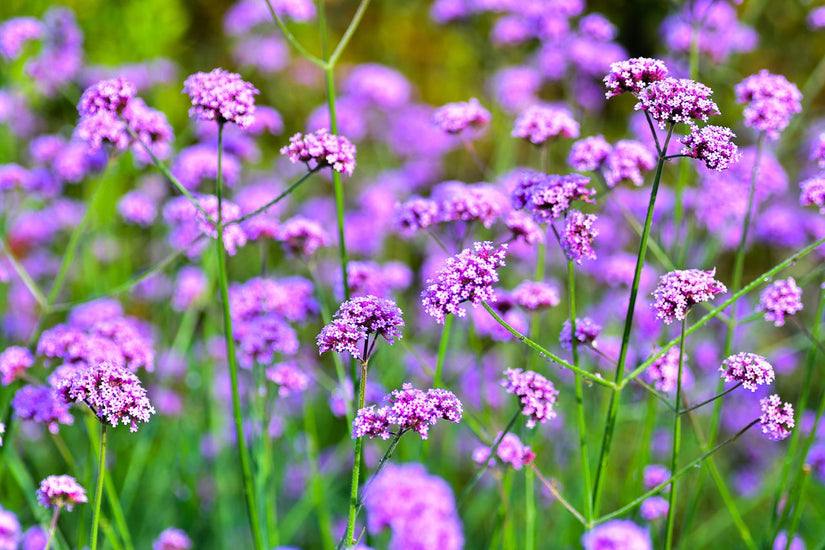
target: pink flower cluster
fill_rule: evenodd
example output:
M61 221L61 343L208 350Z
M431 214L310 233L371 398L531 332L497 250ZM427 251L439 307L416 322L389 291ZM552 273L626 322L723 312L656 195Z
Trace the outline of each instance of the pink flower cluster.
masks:
M534 428L538 422L543 423L550 419L555 418L556 414L554 408L559 392L555 388L553 383L540 374L533 371L524 371L520 369L509 369L504 372L505 378L500 382L506 391L520 398L523 415L529 417L526 424L528 428Z
M725 359L719 369L725 381L732 382L730 381L740 382L747 389L754 391L761 385L770 385L775 379L774 369L765 357L751 353L738 353Z
M249 128L254 121L255 106L254 96L260 92L251 84L245 81L237 74L217 68L208 73L199 72L189 76L185 81L183 91L189 95L192 103L189 113L191 117L201 120L216 121L220 124L231 122L243 129Z
M52 475L42 480L39 488L36 493L38 503L47 508L65 508L70 511L75 504L88 502L87 496L84 488L79 484L75 478L67 475L62 475L58 476Z
M351 177L356 165L356 147L345 137L331 134L325 129L321 129L306 135L299 132L291 137L289 145L283 147L280 152L288 157L292 163L304 163L312 170L329 167L335 171Z
M675 320L683 320L692 306L698 303L712 300L715 295L728 291L724 285L714 278L715 270L707 271L695 269L688 270L675 270L662 276L658 285L653 294L655 299L653 306L659 319L663 320L666 324L670 324Z

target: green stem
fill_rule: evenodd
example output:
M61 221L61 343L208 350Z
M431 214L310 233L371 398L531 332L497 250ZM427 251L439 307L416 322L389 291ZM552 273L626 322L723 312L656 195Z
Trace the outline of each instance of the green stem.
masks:
M60 509L60 506L56 506L54 510L53 516L50 525L48 537L46 544L43 550L48 550L50 546L56 530L57 522Z
M544 358L551 360L566 368L599 385L616 390L616 384L584 370L566 361L557 355L547 350L515 329L500 317L496 311L487 303L483 301L482 305L496 320L500 324L518 339L537 352Z
M534 481L535 473L532 468L525 470L525 550L535 550L535 530L536 514Z
M338 60L349 43L358 27L363 17L370 2L370 0L361 0L361 1L350 23L341 39L326 64L328 67L333 68L337 65Z
M618 385L623 379L637 295L646 254L648 241L657 195L669 142L675 126L671 123L664 144L660 150L642 235L638 252L633 282L631 288L618 361L615 375L614 384ZM596 472L592 498L594 515L598 513L600 501L613 434L619 410L621 386L617 386L610 398L605 426L603 434L599 460Z
M531 469L556 500L558 500L581 524L586 526L591 523L585 519L560 493L555 486L553 482L548 481L538 470L534 463L530 464Z
M801 516L802 508L803 496L807 487L807 483L810 479L811 467L808 465L804 465L800 474L801 478L798 490L794 498L793 513L790 526L787 532L787 537L784 550L790 550L791 544L798 527Z
M326 495L323 480L320 471L317 424L316 422L314 405L309 401L308 397L304 397L303 415L305 428L307 435L307 452L311 476L310 488L318 515L318 523L324 548L332 548L334 544L333 535L331 529L332 522L328 499Z
M675 522L675 513L677 486L676 480L674 480L671 486L669 496L669 505L666 524L666 533L665 546L666 550L670 550L673 546L673 534ZM680 405L682 396L681 391L684 355L685 340L686 316L682 319L681 328L681 332L682 338L680 344L678 370L675 402L677 411ZM681 442L681 414L675 414L674 419L672 449L671 464L671 472L677 471L678 461Z
M286 39L304 58L323 69L326 65L325 61L324 61L310 53L294 36L289 30L283 21L277 14L273 8L270 0L266 0L267 5L274 20L284 35Z
M242 222L254 217L276 204L291 194L313 174L319 169L317 168L310 170L293 183L284 191L276 197L262 206L253 211L238 218L229 221L224 224L224 227L234 224L242 223Z
M105 475L105 459L106 437L106 423L101 423L101 435L98 459L98 475L96 487L91 532L91 550L97 550L98 531L100 516L100 511L102 498L103 482Z
M360 470L363 447L363 437L357 437L355 441L354 459L352 475L349 513L345 541L347 547L355 543L353 538L355 523L358 507L358 490L360 478ZM365 406L365 398L368 360L365 358L361 365L361 375L359 391L358 410Z
M236 433L236 442L240 461L242 480L255 550L264 550L264 545L254 490L246 440L243 428L243 417L241 409L238 382L238 369L234 343L228 289L227 265L223 240L222 209L222 174L221 170L222 152L223 123L219 122L218 131L218 157L217 184L216 188L218 203L218 210L216 227L217 233L216 245L218 260L218 274L224 325L224 332L231 383L233 414Z
M443 387L442 372L444 360L448 346L453 315L448 314L445 319L441 338L438 350L438 354L435 372L434 375L434 385L437 389Z
M743 384L740 382L726 390L722 392L717 394L710 398L700 403L681 410L678 413L678 415L683 415L687 413L691 412L708 404L722 397L735 390Z

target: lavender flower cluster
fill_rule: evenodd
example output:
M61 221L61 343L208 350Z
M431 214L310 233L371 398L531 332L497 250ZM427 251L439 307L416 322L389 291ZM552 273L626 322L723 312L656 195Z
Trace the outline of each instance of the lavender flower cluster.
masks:
M333 317L332 321L323 328L317 337L318 352L334 351L340 353L349 353L362 361L367 361L372 354L379 335L390 345L402 337L402 330L405 326L401 311L392 300L369 295L355 298L343 303ZM374 339L370 343L370 335Z
M524 371L520 369L509 369L504 372L505 378L500 382L506 391L518 397L520 401L522 415L529 417L526 424L528 428L534 428L538 422L544 423L548 420L555 418L556 414L554 407L559 394L553 383L540 374L533 371Z

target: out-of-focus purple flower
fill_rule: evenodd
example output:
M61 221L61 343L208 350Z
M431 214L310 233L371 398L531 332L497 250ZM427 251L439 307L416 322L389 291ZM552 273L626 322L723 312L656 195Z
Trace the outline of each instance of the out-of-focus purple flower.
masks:
M21 533L21 527L16 515L12 512L0 508L0 550L16 550Z
M663 355L650 364L644 372L645 377L648 383L652 385L655 389L668 393L675 391L677 387L679 372L679 357L680 353L678 347L672 347ZM688 358L686 353L683 358L681 387L684 389L692 386L693 378L686 364Z
M439 210L438 205L434 200L414 196L401 203L396 206L395 224L401 234L408 238L413 236L419 231L429 227L438 221Z
M230 307L233 320L248 320L263 315L274 313L292 322L304 322L312 315L318 313L318 304L314 296L315 291L311 281L298 277L287 277L280 279L253 278L242 285L233 284L229 290Z
M67 403L75 402L87 404L98 417L101 422L108 423L115 427L119 424L129 425L132 432L138 431L138 422L147 422L155 410L151 405L146 395L146 391L137 377L130 371L107 362L78 371L74 376L64 379L57 388L58 395Z
M253 35L242 37L233 47L233 57L241 66L252 67L263 73L275 73L283 70L289 66L289 48L282 38L277 34ZM255 116L257 119L257 108Z
M338 135L346 135L351 142L358 142L364 139L369 132L368 113L364 103L349 97L345 96L337 98L335 109ZM311 112L306 122L306 129L311 132L328 129L331 125L328 105L324 102Z
M411 86L409 82L399 71L383 65L374 63L369 63L355 66L349 74L343 84L343 89L350 97L385 110L398 108L409 101L411 93Z
M811 148L809 158L812 161L816 162L820 168L825 168L825 132L820 132L815 136L811 142Z
M118 212L127 223L132 223L144 227L150 226L156 218L158 213L158 207L156 201L145 193L139 190L127 192L118 202L117 207Z
M501 439L500 443L495 453L501 461L506 464L510 464L514 470L520 470L523 466L531 464L535 458L535 454L531 451L531 447L524 445L518 437L518 436L512 433L508 433L503 436L499 433L496 437L496 440ZM486 446L480 446L475 449L472 454L473 461L480 465L486 462L491 466L495 465L495 460L490 458L490 447Z
M597 218L595 214L584 214L577 210L573 209L568 212L565 221L565 226L560 237L561 245L568 259L580 264L583 258L592 259L596 259L596 253L592 246L593 240L599 233L593 226Z
M579 31L583 34L595 40L604 42L613 40L617 34L617 28L603 15L595 12L584 16L579 20Z
M40 51L37 56L28 60L25 66L26 71L32 78L39 89L45 94L51 96L55 94L58 89L72 81L83 66L83 35L77 24L74 13L71 9L60 6L56 6L49 9L42 18L45 30Z
M279 227L276 233L276 240L282 242L286 250L291 254L296 256L309 257L320 247L328 246L331 242L331 238L319 222L298 215L283 222Z
M185 148L179 152L171 168L172 173L184 187L191 191L197 188L204 179L217 179L218 169L217 154L217 148L206 144L199 144ZM240 175L240 163L234 155L224 152L222 156L221 172L223 184L233 187Z
M558 290L555 286L542 282L529 281L525 280L512 291L512 297L519 306L530 311L535 311L557 306L560 301Z
M766 134L768 138L774 140L778 139L780 132L786 128L792 116L802 110L801 104L802 96L795 84L791 83L782 75L775 75L763 69L759 73L749 76L735 86L736 101L746 105L743 113L746 125Z
M533 172L524 172L519 179L516 187L512 193L513 208L522 209L531 214L537 223L548 223L566 213L570 208L573 201L580 200L591 203L596 191L587 187L590 178L577 174L561 175L550 175Z
M669 508L669 503L665 498L658 496L654 496L646 499L640 504L640 514L645 520L650 521L662 518L667 516Z
M823 28L825 28L825 6L812 9L808 14L806 20L809 28L816 30ZM784 543L782 547L784 548Z
M576 341L580 344L591 346L595 348L597 344L596 340L600 333L602 327L598 324L588 317L576 318ZM560 345L565 349L572 349L573 337L571 324L569 319L564 321L562 329L559 338Z
M31 177L30 172L21 166L14 163L0 165L0 191L4 191L18 188L22 190L26 190L30 187Z
M528 66L512 66L501 69L494 74L490 82L490 86L493 95L505 111L512 114L517 113L538 101L538 94L542 84L542 76L535 68Z
M693 305L713 299L716 294L727 292L725 285L714 279L715 270L707 271L695 269L688 270L676 270L663 275L660 279L659 284L653 293L655 300L653 306L657 313L657 317L670 325L674 320L684 320Z
M476 307L483 302L496 302L496 297L492 285L499 281L497 269L505 265L506 243L494 248L492 242L476 242L473 250L465 249L459 254L448 259L445 264L437 273L435 279L428 279L421 294L423 307L428 314L436 319L437 323L443 324L446 315L451 313L461 317L466 316L466 310L459 305L467 300Z
M317 343L320 354L330 350L342 353L347 352L364 362L372 355L378 336L382 336L390 346L403 336L401 332L404 326L402 312L392 300L379 298L372 296L354 297L343 303L333 317L317 336ZM363 351L358 345L360 341L364 342ZM372 334L372 342L369 341Z
M199 72L189 76L184 83L183 92L190 96L192 106L189 111L190 117L202 120L211 120L216 121L220 124L231 122L236 124L243 129L247 128L253 123L255 110L254 96L260 92L250 83L243 81L240 75L217 68L208 73Z
M280 152L288 157L292 163L304 162L310 170L327 167L331 167L334 171L351 176L355 168L356 147L345 137L331 134L324 128L313 133L305 135L298 133L291 137L289 145L282 148Z
M80 80L87 85L103 80L121 77L133 84L137 91L146 90L160 84L168 84L177 77L177 67L175 63L166 58L157 58L137 63L123 64L117 66L87 65L83 68Z
M26 42L41 38L45 30L43 24L38 19L31 17L19 17L5 21L0 27L0 52L7 60L11 61L17 59L22 52Z
M525 139L536 145L543 145L549 140L555 138L577 138L579 134L579 125L567 108L561 106L547 105L532 105L523 111L516 120L511 135L515 137Z
M142 99L136 97L130 101L123 111L123 116L129 127L137 136L140 143L134 143L132 147L133 153L138 161L147 164L153 161L151 157L144 148L144 144L155 157L164 160L169 157L171 150L171 143L174 139L174 135L165 114L160 111L148 107Z
M400 262L390 262L384 265L373 262L351 261L347 265L347 279L351 295L374 295L380 297L387 297L395 290L407 288L412 280L412 272L406 265ZM336 291L343 296L343 280L338 280L336 286Z
M16 392L12 402L12 407L18 418L45 425L51 433L58 433L59 424L70 425L74 420L66 405L59 400L50 386L36 386L26 385Z
M192 542L184 531L180 529L170 527L161 532L157 539L152 544L152 550L190 550L192 547Z
M225 31L231 36L240 36L247 33L257 26L263 24L272 24L272 17L267 3L254 0L239 0L225 13L223 23ZM316 15L315 4L310 0L271 0L269 4L279 17L292 19L297 22L306 22L314 19Z
M266 369L265 374L267 379L278 386L278 396L285 397L295 393L300 393L306 390L309 385L309 377L301 371L297 365L293 362L284 362L272 366Z
M612 146L601 135L597 135L581 139L575 142L571 148L568 158L568 163L574 170L581 171L594 171L599 169L603 164L612 150Z
M68 475L51 475L42 480L39 488L36 492L37 499L39 504L47 508L66 508L70 512L75 504L88 502L88 500L85 489L78 483L76 479Z
M785 317L792 315L803 309L801 298L802 296L802 290L798 287L794 278L790 276L788 279L776 281L761 292L759 309L765 312L765 320L773 322L778 327L784 325Z
M681 11L665 18L661 28L661 33L669 49L675 52L689 54L694 47L701 54L709 56L714 63L723 63L732 53L744 53L754 49L758 41L758 35L754 29L739 22L735 8L728 3L715 0L695 0L684 4Z
M34 525L25 531L20 541L20 550L45 550L48 540L48 533L38 525Z
M0 447L2 447L3 443L3 437L2 437L6 430L6 427L4 423L0 422Z
M459 134L469 129L473 131L479 131L486 127L492 118L490 113L482 106L476 98L472 98L467 102L459 102L446 104L438 109L433 116L433 121L435 125L443 131L450 134Z
M34 364L34 359L30 351L26 348L18 346L10 346L0 353L0 384L7 386L19 378L19 375Z
M438 205L438 222L467 221L478 221L488 228L503 214L510 208L509 199L495 186L483 183L475 184L466 184L456 181L448 181L440 184L433 189L431 198Z
M117 150L122 151L126 150L131 143L131 139L127 131L127 126L125 122L118 118L116 114L107 110L101 110L95 113L82 116L78 122L74 133L74 137L88 144L89 149L95 151L101 149L106 142Z
M202 251L203 247L192 247L203 234L213 239L217 237L217 230L196 207L192 204L188 198L180 196L171 200L164 206L163 213L164 220L172 227L169 237L170 242L175 248L188 250L188 254L194 256ZM244 246L248 239L240 224L232 223L224 226L223 243L228 254L233 255L237 252L237 248ZM203 209L213 220L217 221L218 202L216 197L212 195L202 195L195 198ZM227 200L222 200L222 222L226 224L240 217L240 207Z
M719 171L726 170L731 163L736 163L739 159L740 155L737 145L730 140L736 136L729 128L711 125L700 128L692 125L689 135L681 139L683 146L681 153L690 157L703 161L708 169Z
M725 359L719 369L725 381L730 382L739 382L747 389L754 391L761 385L767 386L773 382L775 378L774 370L772 366L765 357L751 353L738 353Z
M523 415L528 417L526 425L529 428L534 428L538 422L544 423L548 420L557 417L554 408L559 392L555 388L553 383L540 374L533 371L524 371L520 369L509 369L504 372L505 378L500 382L507 392L519 397Z
M644 181L642 172L652 170L656 165L656 155L645 145L637 141L629 140L619 140L606 156L602 168L606 184L610 187L613 187L623 180L629 180L637 186L643 185Z
M783 530L778 533L772 546L772 550L806 550L804 540L799 535L795 535L788 545L788 532ZM821 10L824 12L822 16L825 16L825 10Z
M597 526L585 533L582 537L582 544L585 550L652 550L652 546L648 532L631 521L627 520L614 519Z
M604 82L607 89L606 99L628 92L636 94L651 83L663 80L668 76L668 70L663 61L649 58L633 58L611 64L610 71L604 78Z
M517 210L512 210L507 215L504 220L505 225L512 235L511 239L520 240L529 245L545 242L545 231L533 218L533 217L525 212Z
M172 308L179 312L184 312L194 304L202 299L206 296L208 281L205 274L202 269L196 266L185 266L178 272L175 284L174 293L172 299Z
M821 214L825 214L825 176L819 175L806 179L800 183L801 192L800 197L800 204L803 206L818 206Z
M762 412L760 420L763 435L769 439L776 441L782 440L788 437L795 425L794 416L794 410L792 404L787 402L783 403L777 393L760 400Z
M670 470L664 466L659 464L652 464L645 467L643 471L643 478L645 487L649 490L659 485L669 479L671 476Z
M136 90L134 85L122 78L116 78L101 81L86 89L83 93L77 107L79 115L93 115L103 111L115 114L122 112L129 102L135 96Z
M653 83L641 90L638 95L638 102L633 109L646 111L650 116L663 130L668 124L685 123L691 124L696 120L707 121L709 116L721 114L718 107L710 97L714 91L704 85L691 79L678 79L669 77Z
M462 404L452 392L442 389L430 389L425 392L414 388L408 383L404 383L401 390L394 390L384 399L390 404L376 409L374 405L359 410L353 422L352 438L355 439L366 435L371 438L380 437L385 440L393 436L409 431L415 431L424 440L428 439L429 430L440 418L456 423L460 422L463 413ZM399 426L396 433L390 429L394 426Z

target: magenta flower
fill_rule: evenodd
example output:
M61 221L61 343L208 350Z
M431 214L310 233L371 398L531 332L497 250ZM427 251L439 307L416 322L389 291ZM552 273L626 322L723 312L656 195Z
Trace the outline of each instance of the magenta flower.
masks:
M665 498L658 496L654 496L646 499L640 504L640 514L646 521L653 521L667 516L669 508L669 503Z
M583 258L591 259L596 259L596 254L592 246L592 243L598 232L593 226L597 218L595 214L584 214L577 210L570 210L566 217L564 230L562 232L560 237L561 245L568 259L580 264Z
M533 105L524 110L515 121L514 128L511 134L513 137L525 139L536 145L542 145L552 138L577 138L579 134L579 124L575 120L569 110L563 107L550 105Z
M321 224L317 221L299 216L295 216L283 222L275 232L275 239L283 243L284 248L290 255L302 257L309 257L319 248L327 246L331 243L331 238Z
M575 142L571 148L568 158L568 163L574 170L581 171L595 171L602 167L603 164L612 150L612 146L601 135L597 135L581 139Z
M502 439L495 453L501 461L506 464L510 464L514 470L519 470L524 466L531 464L535 458L535 453L531 452L531 447L523 444L516 434L508 433L502 437L500 432L494 440ZM490 457L490 447L486 446L480 446L473 451L472 456L475 463L482 464L486 461L490 467L495 465L495 460Z
M656 157L649 147L639 142L631 140L619 140L605 157L602 169L607 187L613 187L622 181L628 180L637 186L642 186L644 182L642 172L652 170L656 165Z
M555 418L556 414L554 408L559 392L555 388L553 383L540 374L533 371L522 371L522 369L509 369L504 372L505 378L500 382L506 391L520 398L523 415L529 417L526 424L527 428L534 428L538 422L544 423L550 419Z
M53 475L42 480L39 488L36 493L38 503L47 508L66 508L70 512L75 504L88 502L85 490L77 481L76 479L68 475L55 476Z
M531 245L545 242L545 230L535 221L531 215L519 210L512 210L507 215L504 220L505 225L511 234L511 240L521 240L528 245Z
M199 72L189 76L185 81L183 91L190 96L192 106L189 111L190 117L201 120L214 120L220 124L231 122L243 129L247 129L253 123L255 110L254 96L260 92L253 85L243 80L240 75L217 68L208 73Z
M345 137L331 134L325 129L321 129L309 134L297 133L291 137L289 145L282 147L280 152L288 157L292 163L304 162L310 170L314 170L326 167L330 167L335 171L351 177L356 165L356 147Z
M658 122L660 128L666 128L667 124L684 123L692 124L697 120L707 121L709 116L721 114L718 107L710 97L713 93L711 89L701 83L688 79L668 78L651 84L640 91L638 97L639 101L633 109L646 111L654 121Z
M535 311L557 306L560 301L558 289L548 283L531 281L525 280L512 291L512 298L518 305L527 310L531 311Z
M668 76L668 70L663 61L649 58L634 58L610 64L610 71L604 78L604 82L607 89L606 99L628 92L636 94L651 83L663 80Z
M819 175L806 179L800 183L801 190L800 199L801 206L818 206L821 214L825 214L825 176Z
M774 369L768 362L765 357L751 353L738 353L725 359L719 369L725 381L730 382L732 381L741 383L747 389L754 391L761 385L767 386L773 382L775 378Z
M598 324L588 317L576 318L576 339L578 343L591 346L596 348L596 340L600 333L602 327ZM569 319L564 321L561 333L559 339L560 345L565 349L572 349L573 337L571 324Z
M668 350L664 355L656 359L644 372L647 382L652 385L655 389L668 393L675 391L678 385L679 367L679 350L676 346ZM693 378L684 361L687 361L687 354L683 358L681 385L683 389L691 386L693 382Z
M117 114L121 112L135 95L136 89L132 83L122 78L101 81L86 89L82 95L77 107L78 112L81 116L92 115L102 112Z
M520 177L512 194L513 208L522 209L531 214L537 223L547 223L565 214L570 208L573 201L580 200L587 202L593 202L592 198L596 191L587 187L591 179L578 174L560 175L550 175L532 172L526 172Z
M309 377L292 362L283 362L275 365L266 369L265 374L267 379L278 386L278 393L279 397L285 397L295 393L301 393L309 387Z
M788 279L776 281L761 292L760 299L759 309L765 312L765 320L773 322L776 327L783 326L785 321L786 316L791 316L803 309L801 298L802 296L802 291L797 285L793 277L789 277Z
M7 20L0 25L0 54L10 61L18 58L27 42L41 38L45 30L43 23L34 17L18 17Z
M74 420L68 409L67 405L57 398L54 390L49 386L40 386L26 385L16 392L12 401L12 407L17 418L28 420L45 425L51 434L57 434L60 424L68 425L73 424Z
M468 129L475 130L483 129L491 121L491 115L479 102L476 98L472 98L467 102L459 102L447 104L437 109L433 116L434 124L443 131L450 134L458 134Z
M614 519L594 527L582 536L582 543L584 550L653 550L648 531L628 520Z
M190 550L192 547L192 542L184 531L180 529L170 527L164 530L152 544L152 550Z
M20 377L20 374L33 365L34 359L30 351L26 348L18 346L10 346L0 353L0 383L4 386L8 386Z
M438 205L434 200L414 196L408 199L404 202L396 205L394 222L399 231L402 236L409 238L421 230L426 229L438 221L439 210Z
M674 320L684 320L691 307L698 303L712 300L715 295L727 292L725 285L714 279L715 270L707 271L693 269L689 270L676 270L661 276L659 284L653 293L655 300L653 307L656 311L657 317L670 325Z
M719 171L726 170L731 164L735 164L741 156L737 146L731 140L736 136L729 128L711 125L700 128L692 125L690 134L681 139L684 146L681 153L690 157L703 161L708 169Z
M316 339L320 354L332 350L340 353L347 352L365 362L372 354L379 335L390 345L402 337L402 330L405 326L402 316L402 312L393 301L369 295L354 298L343 303L333 317L332 321L323 328ZM357 344L363 340L363 351ZM373 336L372 342L369 336Z
M781 75L775 75L763 69L759 73L749 76L735 86L736 101L745 104L744 115L746 125L766 134L772 140L778 139L780 132L786 128L792 116L801 111L801 102L802 96L798 88Z
M795 425L794 416L794 410L792 404L787 402L783 403L778 395L775 394L768 397L761 399L760 403L763 413L760 420L763 435L769 439L776 441L782 440L788 437Z

